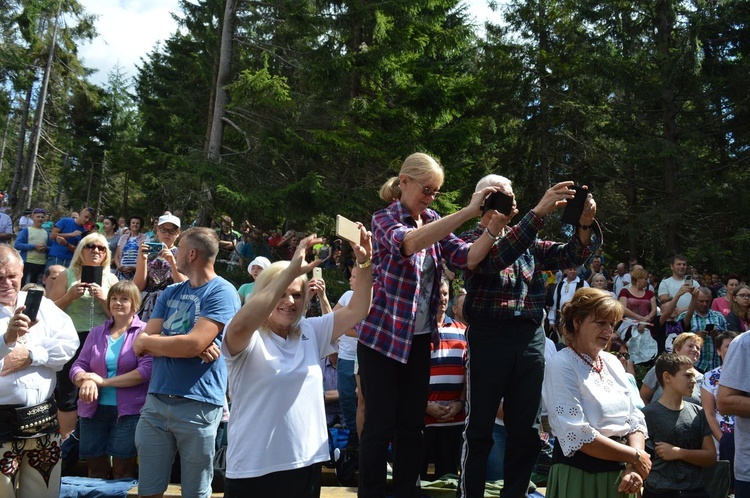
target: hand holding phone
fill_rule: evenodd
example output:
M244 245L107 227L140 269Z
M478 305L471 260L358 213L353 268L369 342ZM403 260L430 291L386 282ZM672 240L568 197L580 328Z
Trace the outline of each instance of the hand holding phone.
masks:
M569 188L575 191L575 198L568 200L560 222L566 224L577 225L582 215L587 197L589 193L589 190L575 185Z
M336 215L336 235L345 239L354 244L360 244L360 228L358 224L340 215Z
M146 242L145 244L148 248L148 254L151 255L156 255L160 254L164 246L164 244L160 242Z
M487 197L482 208L482 212L483 216L488 210L495 210L502 214L507 216L510 215L513 209L514 198L506 193L500 191L496 191Z

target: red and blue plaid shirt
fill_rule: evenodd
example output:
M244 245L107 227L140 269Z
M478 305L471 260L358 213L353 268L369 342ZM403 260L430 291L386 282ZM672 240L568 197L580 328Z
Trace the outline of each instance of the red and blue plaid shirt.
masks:
M582 245L576 231L568 244L539 240L536 235L545 222L531 210L515 226L508 230L502 238L494 244L486 258L473 271L467 270L464 275L467 294L464 305L464 315L469 323L473 321L515 318L527 318L541 324L544 317L546 296L544 270L559 270L582 265L602 243L602 235L598 223L594 221L591 244L587 247ZM459 235L464 241L473 242L481 236L484 229L479 227Z
M442 274L441 259L445 259L456 268L467 268L468 251L471 246L452 234L429 247L407 257L401 251L403 240L409 232L417 228L416 222L409 213L405 211L400 201L396 200L387 208L375 213L372 220L373 266L373 300L368 317L357 326L359 342L401 363L407 363L413 338L419 295L423 290L419 288L424 258L432 258L437 272L431 288L425 291L431 292L430 310L432 310L431 323L433 342L438 342L437 324L434 312L438 308L440 279ZM430 208L421 214L422 223L426 224L439 219L439 215Z

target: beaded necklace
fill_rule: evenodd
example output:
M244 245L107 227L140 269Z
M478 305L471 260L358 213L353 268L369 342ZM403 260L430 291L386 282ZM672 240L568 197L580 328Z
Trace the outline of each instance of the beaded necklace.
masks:
M571 346L571 350L588 365L590 366L593 371L597 373L600 377L604 367L603 361L599 355L597 355L593 362L591 361L585 356L579 352Z

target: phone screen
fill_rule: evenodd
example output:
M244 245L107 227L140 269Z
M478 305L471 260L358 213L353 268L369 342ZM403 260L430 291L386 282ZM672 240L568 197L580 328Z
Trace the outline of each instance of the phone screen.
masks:
M36 322L37 316L43 295L44 295L44 291L35 289L30 289L27 293L24 305L25 305L25 309L23 313L33 322Z
M102 284L103 266L91 266L83 265L81 273L81 283L95 283L100 285Z
M575 198L568 200L568 201L562 216L561 221L564 224L577 225L584 209L585 203L589 190L583 188L578 186L574 186L570 188L576 191Z
M502 192L498 191L493 193L486 199L482 209L483 209L483 214L489 210L493 209L507 216L512 212L513 206L513 197Z

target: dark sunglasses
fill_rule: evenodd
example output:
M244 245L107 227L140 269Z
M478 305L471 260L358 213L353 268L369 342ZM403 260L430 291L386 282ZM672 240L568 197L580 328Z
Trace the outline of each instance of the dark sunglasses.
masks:
M612 354L616 356L618 358L628 360L630 359L630 354L627 352L622 353L620 352L613 352Z
M34 209L33 212L33 214L46 214L46 210L42 209Z
M417 181L415 179L411 178L411 180L415 182L422 190L422 194L425 196L432 196L435 198L439 197L443 193L438 190L434 190L428 187L422 185Z
M108 248L107 247L91 243L84 245L85 248L90 250L92 251L96 250L99 252L106 252Z

